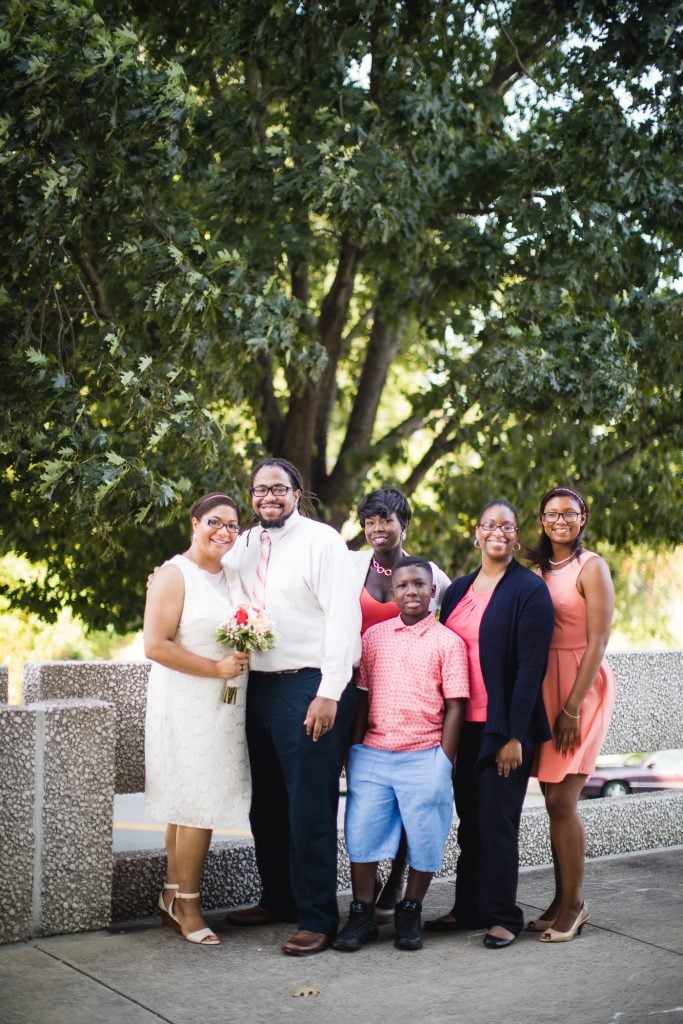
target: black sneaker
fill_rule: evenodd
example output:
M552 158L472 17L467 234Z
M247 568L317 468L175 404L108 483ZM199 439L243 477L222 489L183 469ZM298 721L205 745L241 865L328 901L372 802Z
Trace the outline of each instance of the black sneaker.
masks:
M421 914L422 906L419 901L403 899L395 907L395 931L394 944L396 948L409 951L422 949L423 943L421 929Z
M345 926L337 935L332 944L333 948L340 951L351 952L359 951L362 945L366 942L374 940L378 937L378 931L375 919L374 908L372 904L359 901L352 901L350 906L349 917Z

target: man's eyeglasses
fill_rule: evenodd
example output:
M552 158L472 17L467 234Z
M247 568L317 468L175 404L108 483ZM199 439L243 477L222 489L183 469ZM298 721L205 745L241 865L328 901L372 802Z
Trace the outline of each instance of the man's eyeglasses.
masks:
M552 511L543 513L542 516L543 521L552 524L557 522L561 518L567 524L575 523L580 516L580 513L574 510L569 510L562 512Z
M495 521L490 520L480 523L479 525L481 529L488 533L500 530L505 534L510 535L517 532L517 526L511 522L505 522L501 524L495 522Z
M219 518L215 517L210 517L205 520L206 525L210 528L216 530L225 529L230 533L239 533L239 525L234 523L226 523Z
M269 492L278 497L284 497L289 491L293 489L291 486L280 484L276 484L271 486L261 485L253 486L250 490L250 495L253 497L265 497Z

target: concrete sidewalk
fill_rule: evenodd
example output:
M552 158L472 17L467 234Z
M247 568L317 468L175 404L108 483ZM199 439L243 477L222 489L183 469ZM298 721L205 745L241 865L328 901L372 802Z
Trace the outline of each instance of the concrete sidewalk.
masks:
M122 931L45 938L0 948L0 1023L5 1024L206 1024L278 1024L290 1020L345 1024L385 1021L392 1024L638 1024L649 1021L676 1024L683 1021L683 846L588 862L585 893L591 917L581 936L568 944L542 945L533 933L523 933L510 948L493 952L482 947L481 933L426 935L424 950L412 954L393 948L391 927L382 927L379 941L352 955L331 951L309 958L287 958L278 947L294 929L287 925L252 930L222 929L223 944L215 949L193 947L154 920ZM529 918L545 908L551 895L551 869L530 867L520 874L519 900ZM435 880L425 904L426 918L448 910L453 894L452 882ZM217 928L222 915L212 914L209 921ZM340 908L346 909L348 895L340 893Z

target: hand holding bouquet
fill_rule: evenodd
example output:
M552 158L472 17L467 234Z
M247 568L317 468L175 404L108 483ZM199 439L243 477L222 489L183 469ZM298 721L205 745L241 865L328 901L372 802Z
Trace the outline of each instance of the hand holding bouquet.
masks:
M253 650L264 651L271 649L275 646L276 636L263 610L245 603L241 603L230 608L225 624L216 631L216 639L219 643L229 645L235 650L241 652L249 652ZM229 704L235 704L238 689L226 681L222 702Z

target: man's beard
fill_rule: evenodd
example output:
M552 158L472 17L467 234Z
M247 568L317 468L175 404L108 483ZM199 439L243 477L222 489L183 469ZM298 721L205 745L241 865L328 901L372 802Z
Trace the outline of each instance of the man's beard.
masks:
M259 522L262 529L277 529L282 528L295 510L293 508L290 512L273 520L266 520L259 516Z

